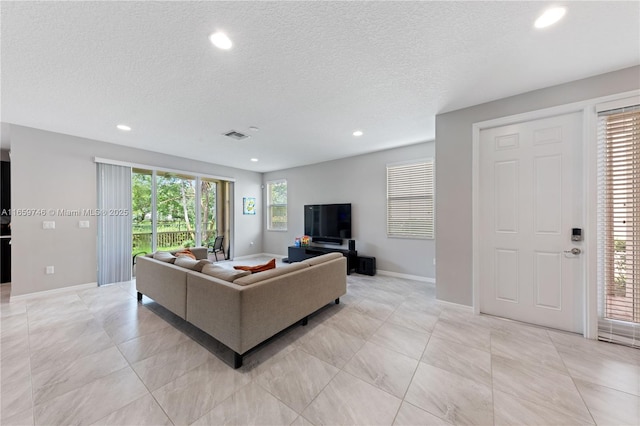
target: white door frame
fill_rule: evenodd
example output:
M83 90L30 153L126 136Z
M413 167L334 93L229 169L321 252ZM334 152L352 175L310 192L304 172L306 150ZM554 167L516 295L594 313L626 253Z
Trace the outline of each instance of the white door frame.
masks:
M597 219L596 215L597 209L597 121L596 104L614 101L619 99L640 95L640 90L632 91L528 112L475 123L472 126L472 272L473 310L476 315L480 312L479 223L480 132L484 129L540 119L577 112L582 112L583 148L582 158L583 166L582 184L585 197L585 205L583 209L584 237L583 247L584 251L583 289L584 299L583 321L584 337L592 339L597 338Z

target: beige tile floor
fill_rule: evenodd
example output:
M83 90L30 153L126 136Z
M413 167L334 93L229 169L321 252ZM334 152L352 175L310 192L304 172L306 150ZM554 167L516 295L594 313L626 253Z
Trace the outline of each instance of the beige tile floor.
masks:
M246 357L244 367L235 371L222 361L225 349L205 338L146 298L139 305L135 298L135 282L8 302L10 285L0 286L1 425L158 425L219 424L370 425L517 424L546 425L559 424L640 425L640 351L585 339L578 336L472 314L469 310L436 301L434 285L391 277L352 275L348 277L348 293L339 305L329 305L310 318L308 326L294 326Z

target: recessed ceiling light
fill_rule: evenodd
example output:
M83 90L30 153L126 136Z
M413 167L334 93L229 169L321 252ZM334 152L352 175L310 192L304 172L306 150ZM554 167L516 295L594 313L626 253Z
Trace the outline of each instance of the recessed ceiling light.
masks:
M541 16L536 19L534 26L539 29L547 27L557 22L564 16L566 12L566 8L562 7L551 8L546 10Z
M119 124L115 127L120 130L126 132L130 131L132 130L130 126L123 124Z
M250 125L249 130L256 132L259 131L259 128L255 126L251 126Z
M359 130L353 132L353 136L358 137L363 135L363 132Z
M230 39L229 39L227 35L221 32L217 32L210 34L209 39L213 45L221 49L226 50L230 49L232 47L232 43Z
M250 161L254 162L258 162L259 160L256 158L251 158Z

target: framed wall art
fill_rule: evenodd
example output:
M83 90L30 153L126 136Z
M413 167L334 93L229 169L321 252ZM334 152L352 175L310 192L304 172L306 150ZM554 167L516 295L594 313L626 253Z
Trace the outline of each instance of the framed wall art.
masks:
M256 202L255 197L243 197L243 214L246 215L255 215L256 213Z

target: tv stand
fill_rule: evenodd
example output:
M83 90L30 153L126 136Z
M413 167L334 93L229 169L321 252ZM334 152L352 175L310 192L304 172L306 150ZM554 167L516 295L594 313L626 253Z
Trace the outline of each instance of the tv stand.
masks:
M347 274L350 274L352 270L355 270L357 265L357 251L339 248L316 246L288 246L288 262L299 262L314 257L329 253L336 252L342 253L347 259Z
M343 241L344 240L340 238L322 237L312 237L312 242L319 243L325 243L329 244L342 245Z

